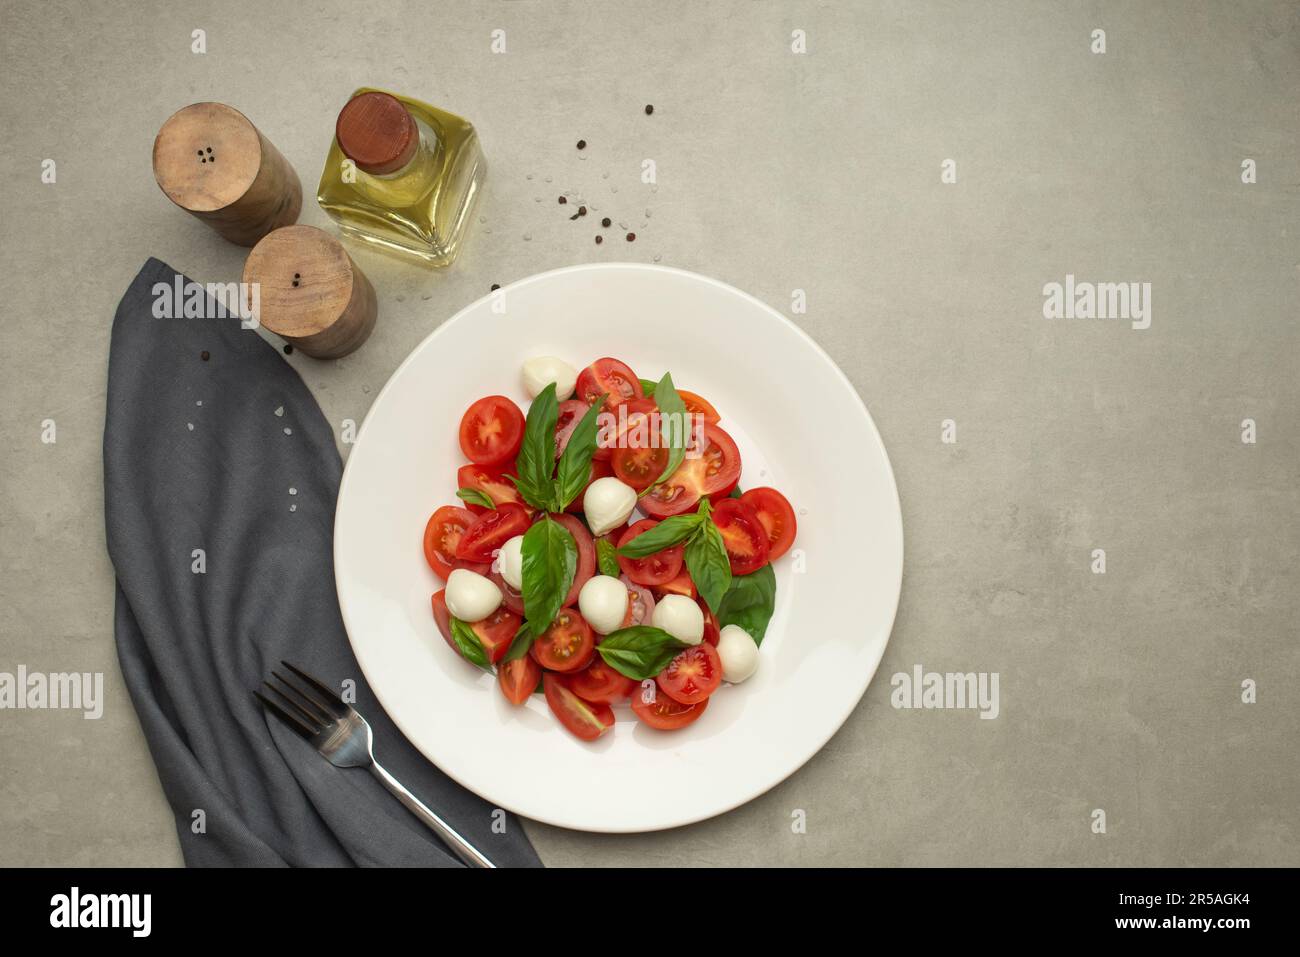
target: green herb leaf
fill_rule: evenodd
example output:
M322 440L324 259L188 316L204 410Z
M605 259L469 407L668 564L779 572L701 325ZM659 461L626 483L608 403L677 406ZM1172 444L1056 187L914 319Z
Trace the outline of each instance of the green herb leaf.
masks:
M733 578L727 553L720 531L714 522L705 518L698 534L694 535L685 547L685 560L690 577L708 606L717 614L722 604L724 596L729 592Z
M502 659L503 663L521 658L528 652L537 635L532 629L529 622L524 621L518 629L506 654Z
M513 480L522 497L535 508L552 510L554 502L555 432L558 415L558 405L554 383L549 383L534 400L527 415L524 437L516 462L517 477Z
M668 479L682 463L690 429L690 417L682 400L674 387L670 373L666 373L656 386L653 394L658 408L662 439L669 452L668 461L662 473L646 491Z
M490 673L493 669L486 653L480 641L469 624L453 616L450 620L450 629L453 640L463 657L473 664Z
M603 394L587 411L572 432L559 462L553 511L562 512L583 491L591 477L592 459L597 443L597 419L604 406Z
M609 633L596 648L605 663L627 677L639 681L654 677L682 650L689 646L660 629L643 625L636 625Z
M735 576L715 613L721 627L731 624L739 625L760 645L775 607L776 582L773 567L769 564L748 575Z
M656 387L656 382L642 378L640 380L645 397L651 397L654 395Z
M482 491L478 489L470 488L461 488L457 490L456 495L463 500L489 509L496 510L496 505L492 498Z
M654 527L642 532L616 550L619 555L632 558L643 558L687 540L702 526L704 520L699 514L692 513L672 516L661 521Z
M617 550L611 541L606 537L596 538L596 548L598 565L601 573L613 577L619 577L621 573L621 568L616 558Z
M525 608L525 616L534 634L540 634L549 626L562 604L574 580L577 561L577 545L571 533L552 518L545 517L530 527L525 534L522 545L522 595Z

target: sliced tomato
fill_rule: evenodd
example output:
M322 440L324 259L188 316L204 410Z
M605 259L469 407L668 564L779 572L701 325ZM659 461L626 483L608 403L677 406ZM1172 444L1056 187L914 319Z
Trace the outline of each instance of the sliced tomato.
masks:
M694 705L684 705L664 694L654 694L650 703L645 700L646 695L640 692L632 695L632 708L638 719L649 726L661 730L674 730L687 726L699 718L705 710L708 704L707 697Z
M569 439L579 423L588 410L589 405L578 399L570 399L559 403L555 435L556 439L556 458L558 459L567 446Z
M494 395L475 400L463 415L459 428L459 443L463 453L471 462L481 465L499 465L514 458L522 443L525 425L524 415L515 403L504 396Z
M637 682L623 675L610 666L601 657L596 656L587 668L573 676L569 686L574 693L588 702L614 704L627 698L637 686Z
M687 569L683 566L678 575L669 581L658 585L656 590L661 597L668 594L682 595L695 600L698 596L698 591Z
M625 575L635 583L648 586L657 586L674 579L682 569L684 549L684 545L675 545L643 558L634 558L618 555L617 560ZM620 539L618 544L620 548L626 545L643 532L655 527L659 523L651 519L643 519L630 526Z
M466 561L483 563L492 561L494 551L499 550L506 541L515 536L524 534L531 523L529 512L524 506L513 503L504 503L494 510L488 510L476 517L471 525L466 529L457 546L456 557Z
M703 431L703 450L697 449L693 440L682 463L667 480L638 501L642 511L654 518L664 518L693 509L701 497L725 494L736 486L741 472L741 458L735 443L727 433L716 425L705 425Z
M532 644L530 652L539 665L551 671L567 673L577 671L587 666L592 659L595 647L594 634L588 623L576 610L563 608L548 628Z
M504 466L492 467L469 464L460 467L457 472L457 487L474 489L485 494L498 506L506 503L525 504L516 487L506 475L513 475L513 462ZM484 506L471 502L466 502L464 506L476 514L481 514L489 510Z
M522 594L507 583L499 571L493 570L489 567L488 571L483 573L499 588L503 596L503 606L521 616L525 613Z
M590 406L604 393L606 407L611 410L631 399L643 397L644 391L639 379L628 365L617 359L606 357L596 360L582 371L577 378L575 396Z
M498 684L503 694L512 704L521 705L533 694L542 678L541 668L528 655L511 661L501 663L498 667Z
M609 461L616 449L632 444L640 448L649 447L652 443L650 429L658 427L657 407L652 398L638 397L629 400L618 408L605 411L598 419L597 447L593 455L596 460Z
M586 526L575 515L566 514L551 514L549 517L568 530L574 538L577 546L577 561L573 583L563 602L564 607L570 606L577 602L581 587L596 573L597 561L594 540Z
M696 602L701 609L704 617L704 626L703 641L716 648L720 639L720 624L712 611L702 599Z
M491 615L477 622L471 623L471 627L482 645L490 661L494 664L500 661L505 655L522 623L522 617L503 605Z
M631 448L621 447L613 450L611 461L614 475L623 482L639 492L649 487L663 472L669 462L669 451L666 447L650 448Z
M435 511L426 525L423 538L423 549L426 560L436 575L446 581L455 565L457 548L465 531L475 520L474 514L466 508L455 506L443 506Z
M733 575L747 575L768 563L770 549L768 535L755 510L740 499L726 498L718 503L714 508L712 519L721 533L728 555Z
M720 658L713 645L702 642L681 651L660 673L656 679L659 688L670 698L684 705L696 704L708 698L720 685L722 678L722 666Z
M581 513L583 508L583 501L586 490L596 479L613 475L613 471L608 462L597 459L593 459L589 478L587 484L584 488L566 508L566 512L573 514Z
M619 580L627 587L629 594L629 606L621 627L628 627L639 624L647 624L651 622L655 603L654 597L646 587L633 582L624 573Z
M794 511L788 500L777 490L767 486L747 490L738 500L753 508L768 537L769 543L768 561L774 561L786 553L793 543L797 530L797 523Z
M451 635L450 620L451 616L445 600L445 588L432 595L431 601L433 618L442 636L448 645L459 655L460 653Z
M566 677L548 673L542 679L545 698L554 715L568 731L583 740L595 740L612 727L615 719L612 709L607 704L584 701L571 690Z
M706 423L715 425L720 422L720 417L715 408L707 400L695 393L679 389L678 393L688 413L702 415Z

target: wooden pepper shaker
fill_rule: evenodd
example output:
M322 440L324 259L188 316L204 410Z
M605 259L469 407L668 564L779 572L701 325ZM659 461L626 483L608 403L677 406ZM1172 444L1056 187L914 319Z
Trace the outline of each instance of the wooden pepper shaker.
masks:
M250 247L276 228L295 223L301 211L302 191L298 176L289 163L242 113L222 103L205 102L188 105L172 115L159 130L153 148L153 172L162 191L178 206L200 219L229 241Z
M367 339L376 322L378 307L374 288L337 239L319 229L304 224L279 228L258 242L245 261L242 278L251 294L251 284L258 283L259 323L308 355L318 358L338 358L355 350Z

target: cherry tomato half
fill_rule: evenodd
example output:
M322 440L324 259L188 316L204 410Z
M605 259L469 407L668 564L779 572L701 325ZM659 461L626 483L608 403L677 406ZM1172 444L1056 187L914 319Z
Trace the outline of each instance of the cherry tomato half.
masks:
M503 694L512 704L521 705L534 693L542 676L541 668L528 655L524 657L501 663L498 667L498 684Z
M648 586L657 586L676 578L683 566L684 545L675 545L642 558L633 558L622 555L617 555L617 560L624 574L632 581L638 584ZM659 522L651 519L643 519L630 526L618 542L620 548L628 544L640 534L655 527Z
M613 450L611 463L614 475L627 485L639 492L649 487L663 472L669 462L669 451L666 447L650 448L634 448L620 447Z
M681 651L660 673L656 679L658 686L667 696L681 704L692 705L703 701L717 689L722 679L722 666L720 658L712 644L702 642Z
M647 449L652 443L649 430L658 427L659 419L654 413L658 410L652 398L638 397L629 400L616 409L604 411L598 419L597 446L592 458L602 461L610 461L615 450L632 445Z
M725 494L738 483L742 466L740 454L734 442L726 432L716 425L705 425L703 431L703 450L696 450L693 441L681 466L664 482L638 501L642 511L654 518L664 518L693 509L701 497Z
M708 704L707 698L694 705L684 705L664 694L655 694L650 702L645 701L646 695L640 690L632 695L632 708L638 719L650 727L661 730L675 730L689 725L702 715Z
M465 529L456 550L456 556L466 561L477 562L491 562L494 551L500 549L505 542L514 536L524 534L531 523L528 509L515 503L506 503L493 510L488 510L476 517L471 525Z
M508 466L492 467L469 464L460 467L457 472L457 487L474 489L485 494L498 506L506 503L525 504L513 482L506 478L506 474L513 474L513 462ZM481 514L489 510L484 506L471 502L466 502L464 506L477 515Z
M451 636L450 621L450 613L445 601L445 588L432 595L431 602L433 618L442 636L448 645L459 655L459 650Z
M503 606L519 615L523 615L525 611L521 592L517 591L506 581L500 572L489 568L485 574L499 588L503 596Z
M719 529L728 554L733 575L747 575L768 563L770 549L768 535L755 510L738 499L727 498L718 503L714 508L712 519Z
M776 489L768 487L759 487L747 491L740 496L740 501L754 509L769 539L769 561L774 561L786 553L793 543L797 530L797 523L794 511L787 499Z
M551 710L564 727L578 738L589 741L598 738L614 724L614 714L608 704L587 702L580 698L569 688L567 680L564 676L547 673L542 678L545 698Z
M630 399L643 397L644 391L639 379L628 365L617 359L606 357L596 360L582 371L577 378L575 395L590 407L602 394L606 395L605 404L608 409L613 409Z
M577 671L589 664L594 653L595 645L592 629L581 615L573 609L562 608L548 628L532 644L530 652L539 665L550 671L567 673Z
M476 520L474 514L466 508L455 506L443 506L435 511L426 525L423 538L423 550L427 562L436 575L446 581L455 565L457 549L466 529Z
M573 583L563 602L566 607L576 603L582 586L596 573L597 561L594 540L585 525L575 515L567 514L552 514L548 516L570 532L574 539L577 547L577 561Z
M704 617L704 626L703 641L716 648L720 640L720 626L718 620L705 601L701 600L696 602L701 609Z
M521 446L525 425L524 415L515 403L504 396L495 395L482 398L472 403L462 418L459 429L459 444L467 459L478 465L498 465L513 459Z
M491 616L471 624L471 628L481 643L490 661L494 664L500 661L506 654L522 622L522 617L502 604Z
M671 594L681 595L695 600L698 595L696 587L687 569L683 566L678 575L669 581L661 584L656 589L662 599L663 595Z
M679 389L678 393L688 413L702 415L707 424L716 424L720 422L720 417L716 410L707 400L695 393Z
M597 655L590 665L582 671L575 674L569 684L572 691L586 701L609 704L614 704L627 698L637 686L637 682L623 675L610 666Z

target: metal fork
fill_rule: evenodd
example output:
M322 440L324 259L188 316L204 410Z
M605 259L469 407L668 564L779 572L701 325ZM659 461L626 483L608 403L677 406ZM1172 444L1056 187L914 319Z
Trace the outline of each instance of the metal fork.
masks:
M296 684L273 669L272 674L282 687L267 681L264 686L278 701L258 691L253 692L266 708L315 747L322 756L337 767L365 767L416 816L440 837L463 862L471 867L494 868L494 864L439 816L423 803L375 760L372 749L373 733L365 719L325 684L286 661L280 663L300 680Z

